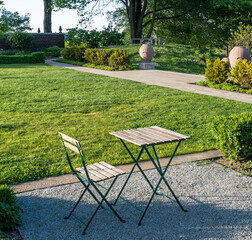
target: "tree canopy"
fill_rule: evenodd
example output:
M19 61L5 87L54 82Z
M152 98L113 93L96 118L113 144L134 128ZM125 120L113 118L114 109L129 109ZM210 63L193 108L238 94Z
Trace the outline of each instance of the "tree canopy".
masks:
M0 14L1 24L4 28L5 31L20 31L22 32L28 30L32 30L32 28L30 26L30 14L24 15L26 16L18 15L20 14L16 11L17 12L11 12L5 9L6 8L1 8L0 10Z

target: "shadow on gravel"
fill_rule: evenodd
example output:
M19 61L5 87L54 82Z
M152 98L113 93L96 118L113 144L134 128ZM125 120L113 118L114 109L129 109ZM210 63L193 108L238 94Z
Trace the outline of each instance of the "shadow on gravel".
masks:
M73 217L67 220L63 219L70 210L74 202L69 199L59 199L60 192L56 192L55 197L19 196L18 198L19 204L24 209L23 220L23 225L20 229L22 237L26 239L46 240L69 239L207 239L211 238L226 239L249 239L251 232L251 207L247 205L252 202L250 196L228 195L187 195L179 196L182 204L188 211L187 213L181 211L177 204L160 196L156 196L145 217L140 227L137 224L142 214L122 200L118 202L115 208L118 212L127 222L122 224L112 213L103 209L99 209L98 213L87 231L85 236L80 235L84 227ZM77 208L76 215L85 221L92 213L97 206L87 194L85 198ZM142 209L146 206L148 199L142 201L138 201L132 197L126 197L137 206ZM69 197L77 199L79 194L75 194ZM49 195L53 195L50 191ZM65 190L67 191L67 185Z

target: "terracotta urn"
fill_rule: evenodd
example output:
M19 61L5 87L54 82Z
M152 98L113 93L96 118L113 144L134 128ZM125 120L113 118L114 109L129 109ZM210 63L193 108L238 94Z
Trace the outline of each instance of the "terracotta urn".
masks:
M250 53L248 49L244 47L237 46L235 47L231 50L229 54L229 58L230 66L233 67L235 66L236 62L240 59L244 60L245 59L250 60Z
M143 62L151 62L154 52L154 51L152 46L147 44L143 44L140 48L139 50L139 54L142 61Z

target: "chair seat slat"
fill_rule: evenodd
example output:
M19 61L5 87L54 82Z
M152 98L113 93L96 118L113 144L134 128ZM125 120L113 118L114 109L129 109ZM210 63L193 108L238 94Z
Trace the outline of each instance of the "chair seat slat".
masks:
M103 161L99 162L99 163L108 168L119 173L120 174L125 174L125 172L124 171L113 166Z
M113 175L109 173L108 173L105 171L101 169L94 165L88 165L87 169L88 167L88 169L92 169L99 173L100 174L104 175L105 178L109 178L113 177Z

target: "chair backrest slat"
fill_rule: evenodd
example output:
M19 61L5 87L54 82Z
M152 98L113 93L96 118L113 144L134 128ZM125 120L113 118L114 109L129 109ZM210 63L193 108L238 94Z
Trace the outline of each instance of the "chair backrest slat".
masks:
M83 167L83 169L85 172L88 180L90 181L89 175L86 168L83 151L81 150L81 146L79 141L64 134L60 132L59 133L59 134L61 138L66 154L67 159L70 167L73 173L76 174L76 170L74 170L74 169L71 162L70 157L67 152L67 149L69 149L76 153L80 155L81 160Z
M79 154L79 151L77 147L72 145L72 144L69 143L65 141L64 142L65 147L70 149L75 152ZM81 150L80 152L82 152Z
M76 142L80 148L80 144L79 141L72 138L62 133L58 133L61 135L62 139L67 141L75 145L76 147Z

